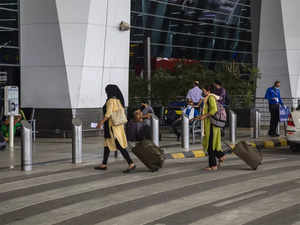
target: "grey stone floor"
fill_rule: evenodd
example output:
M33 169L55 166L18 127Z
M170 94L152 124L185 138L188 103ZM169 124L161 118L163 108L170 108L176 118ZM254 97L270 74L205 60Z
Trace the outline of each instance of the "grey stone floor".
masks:
M54 164L58 165L65 164L70 164L72 156L72 141L70 138L66 139L62 138L47 138L49 139L39 138L33 145L33 160L34 168L39 165L45 165ZM97 163L101 161L103 150L103 137L90 137L83 139L83 164L93 164ZM18 137L15 141L15 146L12 152L8 147L5 151L0 151L0 171L4 169L5 170L8 168L19 168L21 163L20 140ZM162 131L162 140L160 144L165 151L165 153L172 153L184 151L182 150L180 142L176 141L175 135L171 133L167 130ZM239 128L237 134L238 140L249 139L251 135L250 129ZM196 144L190 144L190 150L198 150L202 148L199 137L197 137ZM114 161L116 160L112 155L109 161ZM228 140L228 130L227 135L224 140ZM117 160L122 159L120 156Z
M137 168L134 173L125 175L121 172L126 166L125 162L118 161L110 162L108 171L97 171L93 169L93 165L86 165L74 166L70 164L53 163L48 165L37 165L34 171L25 173L16 169L8 170L0 170L0 224L19 225L46 225L50 224L71 225L137 225L141 224L154 225L180 225L195 224L236 225L240 224L253 225L300 225L300 154L292 153L287 149L264 150L264 161L257 171L250 170L243 162L233 155L229 156L220 170L215 172L207 172L203 170L207 163L207 158L197 159L167 160L163 169L156 173L149 172L141 163L137 162Z

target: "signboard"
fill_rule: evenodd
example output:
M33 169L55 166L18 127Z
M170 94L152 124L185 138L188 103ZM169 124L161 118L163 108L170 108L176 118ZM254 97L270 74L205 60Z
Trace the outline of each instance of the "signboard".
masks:
M4 114L7 116L14 115L18 115L19 113L19 91L17 86L5 86L4 89Z

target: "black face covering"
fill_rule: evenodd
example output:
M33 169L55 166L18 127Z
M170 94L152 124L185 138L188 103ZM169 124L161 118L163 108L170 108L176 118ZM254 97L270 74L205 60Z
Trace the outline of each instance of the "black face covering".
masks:
M116 85L109 84L111 85L107 85L105 89L107 96L107 100L109 100L111 98L115 98L119 99L121 103L123 106L124 107L125 105L124 98L118 86Z
M114 98L119 99L123 107L125 107L125 103L124 98L118 86L110 84L111 85L107 85L105 89L107 95L107 99L106 102L109 100L109 99ZM111 136L109 130L108 119L104 124L104 138L111 138ZM103 115L107 114L106 113L106 103L105 103L103 107Z

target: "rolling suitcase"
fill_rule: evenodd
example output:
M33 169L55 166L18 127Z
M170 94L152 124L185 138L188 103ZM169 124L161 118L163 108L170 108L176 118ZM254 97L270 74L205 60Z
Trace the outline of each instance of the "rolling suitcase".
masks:
M151 140L144 140L140 142L136 144L136 145L132 150L132 151L141 161L141 162L153 172L158 171L163 166L164 160L165 159L163 150L156 146L154 144Z
M234 155L235 154L241 159L249 166L254 170L258 169L257 168L262 162L263 157L261 151L258 149L250 146L244 141L240 141L235 147L233 151Z

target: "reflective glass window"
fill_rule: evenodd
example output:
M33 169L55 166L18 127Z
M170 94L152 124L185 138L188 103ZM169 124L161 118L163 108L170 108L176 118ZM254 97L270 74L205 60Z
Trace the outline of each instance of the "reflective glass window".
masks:
M186 58L216 63L220 61L230 61L234 60L245 63L252 63L251 20L250 16L251 14L250 0L152 0L132 0L131 19L131 44L136 44L131 46L131 66L135 66L133 62L139 62L143 63L144 57L144 41L146 37L151 37L152 47L152 57L163 57Z

